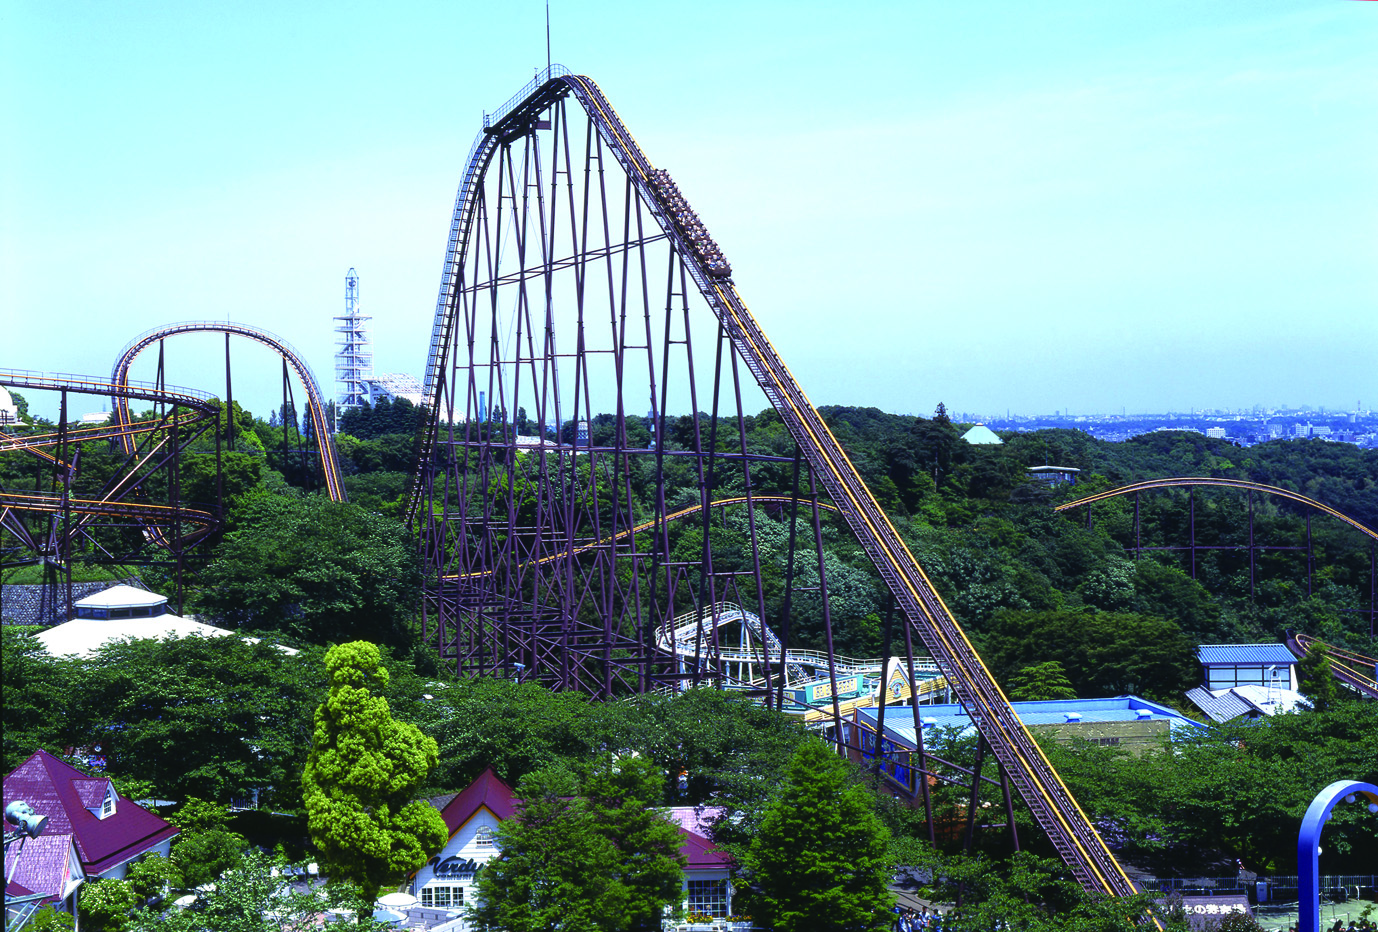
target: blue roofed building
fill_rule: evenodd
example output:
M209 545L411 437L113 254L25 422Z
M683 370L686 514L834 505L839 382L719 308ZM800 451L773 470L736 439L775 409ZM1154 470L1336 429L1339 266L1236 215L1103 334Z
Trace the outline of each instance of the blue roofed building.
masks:
M1112 698L1012 702L1012 708L1034 733L1049 732L1060 738L1078 737L1099 745L1120 747L1136 755L1186 731L1198 731L1207 727L1171 708L1131 695ZM959 735L975 733L970 718L959 704L919 706L919 722L926 735L954 731ZM895 706L886 709L884 739L896 750L903 752L917 750L913 706ZM880 711L875 708L858 708L853 711L849 725L854 733L846 735L850 745L860 736L863 747L873 747Z
M1277 688L1295 691L1297 687L1295 666L1296 658L1284 643L1254 643L1227 645L1199 645L1198 656L1203 668L1203 684L1207 690L1214 691L1249 685Z
M1203 684L1187 692L1185 696L1215 722L1223 722L1238 718L1254 718L1292 710L1306 701L1297 690L1296 657L1284 643L1254 643L1230 645L1200 645L1197 652L1203 668Z

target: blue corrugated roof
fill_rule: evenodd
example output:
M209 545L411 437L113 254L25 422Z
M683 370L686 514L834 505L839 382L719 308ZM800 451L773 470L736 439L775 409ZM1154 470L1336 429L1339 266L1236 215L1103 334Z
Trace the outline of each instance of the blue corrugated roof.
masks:
M1276 643L1257 643L1253 644L1219 645L1199 645L1198 656L1203 665L1223 664L1234 665L1269 664L1291 664L1296 662L1296 658L1284 644Z
M1173 728L1184 726L1204 727L1175 710L1136 696L1125 696L1112 698L1036 701L1019 701L1010 703L1025 725L1067 724L1066 713L1080 713L1082 724L1105 722L1139 720L1138 710L1143 709L1151 713L1151 720L1170 722ZM970 719L959 704L919 705L921 722L932 720L934 728L971 728ZM913 710L907 706L888 707L885 724L887 734L914 743ZM878 709L865 708L856 710L862 720L874 727Z

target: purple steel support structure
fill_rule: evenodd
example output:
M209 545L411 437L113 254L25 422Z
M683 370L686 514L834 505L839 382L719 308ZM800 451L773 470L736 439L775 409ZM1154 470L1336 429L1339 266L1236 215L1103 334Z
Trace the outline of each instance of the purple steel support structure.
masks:
M45 585L40 612L53 620L72 614L72 566L78 561L118 565L162 565L177 570L179 612L181 596L180 577L186 551L205 539L218 525L217 513L182 501L182 454L213 425L216 407L210 395L166 386L160 364L155 383L117 383L97 378L9 369L0 371L0 385L59 392L59 423L52 433L4 436L0 456L32 456L52 466L50 483L40 477L33 487L0 487L0 566L14 566L38 563L55 567L51 586ZM138 422L127 416L111 425L72 428L68 422L68 394L109 395L123 405L135 398L155 405L151 418ZM122 444L123 457L99 488L81 481L84 445L94 443L105 449L115 442Z
M829 647L833 618L819 509L835 509L868 555L902 615L911 685L916 642L927 649L1012 783L1086 889L1122 895L1133 887L1013 711L984 664L731 283L732 269L668 173L654 168L594 82L554 65L485 121L460 180L427 362L424 423L407 509L430 578L424 613L428 635L460 673L494 673L606 697L707 682L733 686L777 704L790 671L783 649L793 641ZM799 553L797 503L785 528L761 507L766 497L798 501L798 469L806 468L814 560ZM790 444L754 450L746 420L767 407ZM713 354L694 353L693 330L718 336ZM752 664L730 659L728 637L734 629ZM713 378L711 411L700 414L699 386ZM779 573L787 584L766 593L761 579ZM831 730L840 742L846 732L834 705ZM781 616L781 638L766 623ZM828 650L829 683L838 671ZM631 406L649 402L646 418Z
M1345 612L1367 613L1370 620L1370 637L1374 635L1374 621L1378 614L1378 531L1323 503L1290 490L1244 480L1204 477L1171 477L1143 481L1087 496L1056 506L1055 511L1064 512L1084 506L1087 510L1087 526L1091 527L1091 510L1094 503L1125 495L1132 495L1134 503L1134 546L1130 548L1136 559L1146 551L1188 552L1194 579L1197 551L1248 551L1251 598L1256 593L1256 554L1263 552L1295 551L1304 556L1308 597L1313 593L1315 560L1312 530L1312 516L1318 512L1336 519L1369 538L1371 551L1369 609L1341 609ZM1200 545L1195 540L1195 524L1194 493L1197 486L1241 490L1247 492L1248 535L1246 544ZM1188 488L1189 538L1186 546L1143 546L1140 535L1141 530L1139 500L1141 491ZM1255 535L1254 493L1262 493L1305 507L1305 543L1295 546L1258 544Z

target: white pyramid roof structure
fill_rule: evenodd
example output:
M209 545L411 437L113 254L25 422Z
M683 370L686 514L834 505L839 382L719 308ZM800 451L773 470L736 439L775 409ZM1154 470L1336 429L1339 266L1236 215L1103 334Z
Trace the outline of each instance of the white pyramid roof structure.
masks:
M1003 442L994 432L982 424L977 424L963 434L961 439L973 444L1002 444Z

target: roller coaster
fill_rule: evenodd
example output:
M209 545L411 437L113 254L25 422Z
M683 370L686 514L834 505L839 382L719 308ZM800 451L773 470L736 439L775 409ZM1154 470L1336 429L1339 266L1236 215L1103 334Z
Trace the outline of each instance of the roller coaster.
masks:
M1251 597L1255 588L1255 561L1258 551L1303 550L1306 558L1307 594L1311 594L1314 566L1311 527L1311 512L1317 512L1336 519L1367 537L1370 542L1369 606L1370 638L1374 635L1374 626L1378 616L1378 532L1350 516L1326 504L1287 489L1249 481L1214 477L1174 477L1143 481L1091 494L1056 506L1055 511L1065 513L1085 506L1088 524L1092 521L1092 506L1096 503L1126 496L1133 497L1133 525L1134 543L1125 548L1137 555L1150 551L1184 551L1189 553L1190 576L1196 578L1198 550L1244 550L1248 552ZM1248 497L1248 538L1246 543L1237 545L1199 545L1196 536L1196 511L1194 490L1199 487L1215 487L1244 491ZM1141 492L1185 488L1189 490L1188 519L1188 544L1181 546L1144 546L1141 541L1140 496ZM1270 496L1303 506L1306 510L1306 542L1304 547L1260 545L1254 541L1254 493Z
M1313 652L1322 654L1329 660L1333 676L1351 690L1372 699L1378 699L1378 659L1337 647L1305 634L1288 632L1287 647L1300 659Z
M8 369L0 370L0 385L60 393L60 413L57 430L35 436L2 435L0 451L26 454L38 460L34 490L0 490L0 523L8 538L0 562L5 568L39 563L59 566L66 580L65 616L71 613L72 556L79 543L95 548L110 563L151 562L139 553L151 543L164 550L179 569L186 551L212 533L219 524L218 506L194 506L182 501L180 464L187 446L215 426L220 408L211 395L196 390L128 380L117 384L97 377ZM105 395L125 403L131 398L162 405L162 414L137 422L75 430L67 428L67 395ZM124 444L122 462L108 474L92 498L73 494L81 463L83 443L119 441ZM166 501L153 501L156 485Z
M227 382L226 405L232 405L232 392L229 388L229 336L242 337L269 347L283 359L284 410L294 410L286 370L289 365L305 389L308 416L325 483L325 491L333 501L347 501L332 432L327 420L324 399L312 371L298 352L285 340L264 329L236 322L199 320L176 323L152 329L136 337L121 352L112 369L111 382L116 385L127 384L131 366L140 354L155 343L159 344L159 375L162 371L162 343L171 336L195 333L217 333L226 335ZM126 397L112 394L113 411L121 444L128 451L132 442L132 421ZM284 428L284 445L288 439Z
M155 328L135 338L121 351L109 379L0 369L0 385L58 392L61 396L58 429L39 434L0 434L0 452L34 456L50 474L49 490L0 490L0 523L15 543L6 545L1 563L7 567L45 562L58 567L66 577L66 611L53 613L61 618L71 614L73 554L79 542L95 549L99 561L121 565L158 563L158 558L141 552L149 545L168 555L177 569L179 611L181 568L187 549L208 538L219 526L221 487L221 405L210 393L167 386L164 376L164 341L171 336L198 332L223 333L226 338L226 407L232 407L229 337L243 337L270 347L283 359L284 412L295 411L287 370L290 366L305 390L309 421L328 496L339 502L346 496L320 390L308 365L287 342L260 328L224 321L191 321ZM181 460L189 446L214 426L217 503L193 506L182 501ZM94 498L81 498L72 493L84 444L116 445L124 460ZM67 425L67 393L109 396L113 412L112 424L73 429ZM152 382L132 381L129 370L141 352L156 343L158 348L157 378ZM131 399L154 404L154 415L137 421L131 411ZM136 527L138 544L117 535L120 527ZM166 502L153 502L149 492L158 484ZM224 418L225 431L233 447L233 418ZM288 428L284 422L284 466L288 455ZM113 532L124 546L116 550L110 536ZM105 529L104 538L97 540L96 527Z
M837 678L819 495L825 493L889 589L908 659L913 663L916 643L926 648L1013 784L1081 884L1088 890L1123 896L1134 888L1016 714L957 622L736 290L731 266L667 171L654 167L593 80L553 65L485 121L469 156L456 197L427 362L419 460L405 509L433 581L423 604L423 629L460 673L498 673L606 696L723 678L723 651L699 625L729 602L757 635L764 702L780 704L787 677L791 602L808 597L820 604L829 678ZM752 450L746 444L743 370L779 417L793 450ZM709 504L731 483L746 500L746 516L728 548L713 543ZM700 508L696 536L671 525L667 486L695 486ZM781 582L779 637L765 637L766 577ZM756 511L757 493L790 498L785 527ZM649 405L650 444L636 435L632 400ZM668 646L678 630L695 646L700 664ZM695 355L694 322L709 330L707 353ZM670 406L708 415L668 418ZM801 524L812 546L796 548ZM594 410L614 412L600 424Z
M1023 724L908 547L737 291L730 262L667 169L654 167L593 80L553 65L485 120L466 161L452 215L426 366L424 409L404 515L417 536L428 582L421 608L423 635L458 673L496 675L609 697L706 684L738 689L782 709L787 688L813 677L830 681L832 737L845 743L837 677L885 673L894 639L912 685L919 670L939 674L962 705L999 765L1001 787L1017 791L1083 888L1098 894L1128 895L1134 887ZM99 390L116 398L116 425L35 440L0 438L60 471L73 437L117 441L125 455L200 424L197 403L179 403L161 382L162 341L182 332L220 332L245 337L274 348L303 383L327 493L345 497L318 387L296 352L265 330L227 322L196 321L150 330L130 343ZM834 601L857 596L823 544L843 524L888 590L883 633L885 663L850 660L835 650ZM173 500L171 523L136 498L118 503L155 540L178 542L182 524L213 528L213 519ZM778 444L754 446L746 427L753 392L763 397L779 420ZM158 342L160 380L143 393L127 376L134 358ZM116 504L68 497L60 502L66 528L86 514L112 514ZM809 622L825 646L821 652L790 650L792 628ZM135 422L126 403L130 396L173 406L159 418ZM54 506L0 499L0 517ZM898 708L922 735L919 703ZM1161 480L1132 490L1189 482L1225 485L1231 480ZM971 776L973 812L982 777L979 761ZM24 386L23 374L0 372L0 382ZM1064 510L1131 489L1063 505Z

